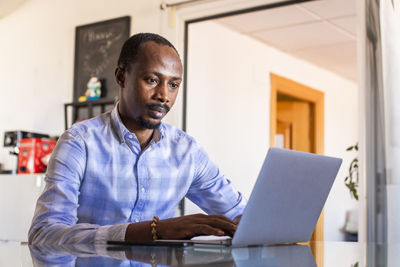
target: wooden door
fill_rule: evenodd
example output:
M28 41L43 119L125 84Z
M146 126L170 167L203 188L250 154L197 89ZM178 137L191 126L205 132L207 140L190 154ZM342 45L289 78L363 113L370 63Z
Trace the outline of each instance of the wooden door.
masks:
M311 131L312 133L311 119L311 110L310 103L306 102L288 101L277 101L277 116L276 135L277 135L275 140L279 140L279 135L282 136L283 142L283 148L291 149L299 151L308 152L313 152L313 146L314 140L312 140ZM278 146L277 142L275 145Z

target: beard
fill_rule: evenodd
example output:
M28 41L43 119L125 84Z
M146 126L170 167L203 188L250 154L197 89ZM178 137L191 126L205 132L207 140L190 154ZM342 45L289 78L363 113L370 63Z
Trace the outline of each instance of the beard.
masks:
M159 127L161 123L161 122L152 123L151 121L147 120L146 121L143 117L139 117L135 119L138 124L147 129L155 129Z

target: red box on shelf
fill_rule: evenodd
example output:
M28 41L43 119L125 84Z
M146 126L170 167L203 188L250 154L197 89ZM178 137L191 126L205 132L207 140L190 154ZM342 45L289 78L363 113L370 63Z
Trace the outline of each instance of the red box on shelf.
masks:
M40 173L46 171L46 166L42 163L41 159L45 156L51 153L54 148L56 144L56 141L46 139L34 138L29 138L25 139L21 139L19 143L18 168L18 174L36 173Z

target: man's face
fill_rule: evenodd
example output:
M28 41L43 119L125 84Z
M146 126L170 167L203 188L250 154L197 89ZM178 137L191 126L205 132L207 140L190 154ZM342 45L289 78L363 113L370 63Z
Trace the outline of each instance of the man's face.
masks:
M129 69L124 71L117 69L116 74L116 78L121 88L120 111L130 122L135 124L135 127L151 129L157 128L162 119L173 105L177 96L179 87L182 80L182 65L179 57L173 48L150 41L142 44L136 59L131 65Z

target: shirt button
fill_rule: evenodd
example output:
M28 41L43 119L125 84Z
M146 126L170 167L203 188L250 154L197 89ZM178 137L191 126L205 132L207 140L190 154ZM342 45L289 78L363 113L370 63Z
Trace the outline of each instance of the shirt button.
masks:
M143 193L145 192L145 188L142 187L141 190L142 194Z
M137 223L140 221L137 219L133 220Z
M133 135L131 133L128 137L131 139L133 139Z

